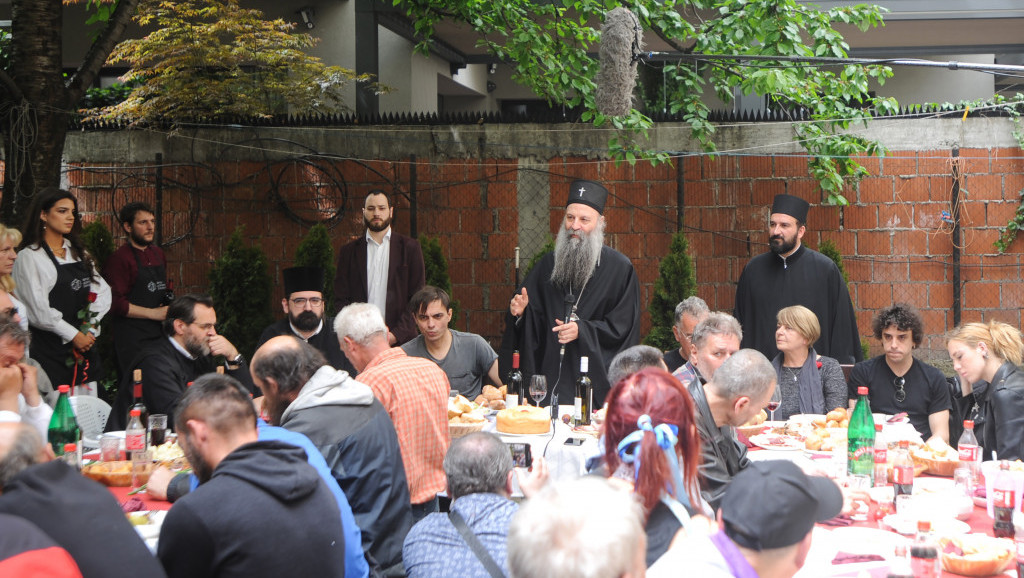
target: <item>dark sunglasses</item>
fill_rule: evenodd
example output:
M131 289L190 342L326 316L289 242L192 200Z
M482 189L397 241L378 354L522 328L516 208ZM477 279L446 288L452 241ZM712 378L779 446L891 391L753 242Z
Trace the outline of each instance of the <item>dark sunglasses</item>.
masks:
M904 388L905 382L905 378L901 376L895 378L893 382L896 389L894 396L896 403L901 403L905 401L906 397L906 392Z

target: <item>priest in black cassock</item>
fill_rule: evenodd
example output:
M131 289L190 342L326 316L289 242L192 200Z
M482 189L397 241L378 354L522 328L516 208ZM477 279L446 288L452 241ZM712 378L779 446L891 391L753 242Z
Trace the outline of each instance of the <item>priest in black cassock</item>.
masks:
M845 281L836 264L829 258L802 245L809 205L807 201L791 195L781 194L774 197L769 224L769 251L750 260L741 274L736 293L734 315L741 323L743 331L742 348L754 348L771 360L776 355L775 338L778 310L793 305L801 305L816 313L821 329L821 335L813 347L818 354L834 358L842 364L851 364L863 359L854 310Z
M268 326L260 336L257 349L273 337L284 335L292 335L308 343L320 351L334 368L344 370L354 377L357 373L340 348L339 342L330 320L325 323L323 318L327 304L323 297L324 279L325 273L321 267L293 267L282 270L285 294L281 304L286 317Z
M522 369L526 387L535 372L547 376L548 396L541 404L551 404L551 393L558 393L560 405L572 404L582 356L588 358L588 374L594 385L594 408L601 407L610 388L607 377L608 365L617 352L639 343L640 315L639 283L634 268L626 256L604 245L605 219L602 215L609 192L598 183L577 179L570 186L563 225L558 232L554 252L543 257L533 268L511 301L502 348L503 376L509 370L512 350L520 351Z

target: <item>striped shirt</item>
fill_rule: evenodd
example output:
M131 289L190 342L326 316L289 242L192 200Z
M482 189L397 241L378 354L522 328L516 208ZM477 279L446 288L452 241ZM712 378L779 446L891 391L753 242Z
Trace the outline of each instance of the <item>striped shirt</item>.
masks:
M447 413L449 384L446 374L434 363L422 358L408 356L399 346L380 353L370 361L358 376L359 381L369 386L390 415L398 436L412 504L424 503L446 488L446 478L442 465L450 440Z

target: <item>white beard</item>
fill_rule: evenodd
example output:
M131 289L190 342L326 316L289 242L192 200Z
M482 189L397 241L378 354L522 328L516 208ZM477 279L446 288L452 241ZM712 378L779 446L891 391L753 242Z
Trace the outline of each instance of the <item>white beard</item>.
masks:
M562 226L559 231L556 241L554 255L554 266L550 278L553 284L563 289L579 293L593 274L599 261L603 242L603 225L600 225L588 234L580 231L580 239L572 238L569 230Z

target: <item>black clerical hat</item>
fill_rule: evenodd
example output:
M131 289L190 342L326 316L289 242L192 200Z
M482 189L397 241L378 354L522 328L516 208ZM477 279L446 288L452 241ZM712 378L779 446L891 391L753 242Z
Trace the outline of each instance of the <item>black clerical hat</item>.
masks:
M592 207L602 214L608 197L608 191L601 185L595 182L586 180L575 180L570 184L569 193L566 205L577 203L584 204Z
M282 274L286 298L295 292L310 291L323 292L324 286L324 270L319 267L293 267L282 270Z
M786 194L775 195L771 211L772 214L779 213L791 216L801 223L805 223L810 203L798 197Z

